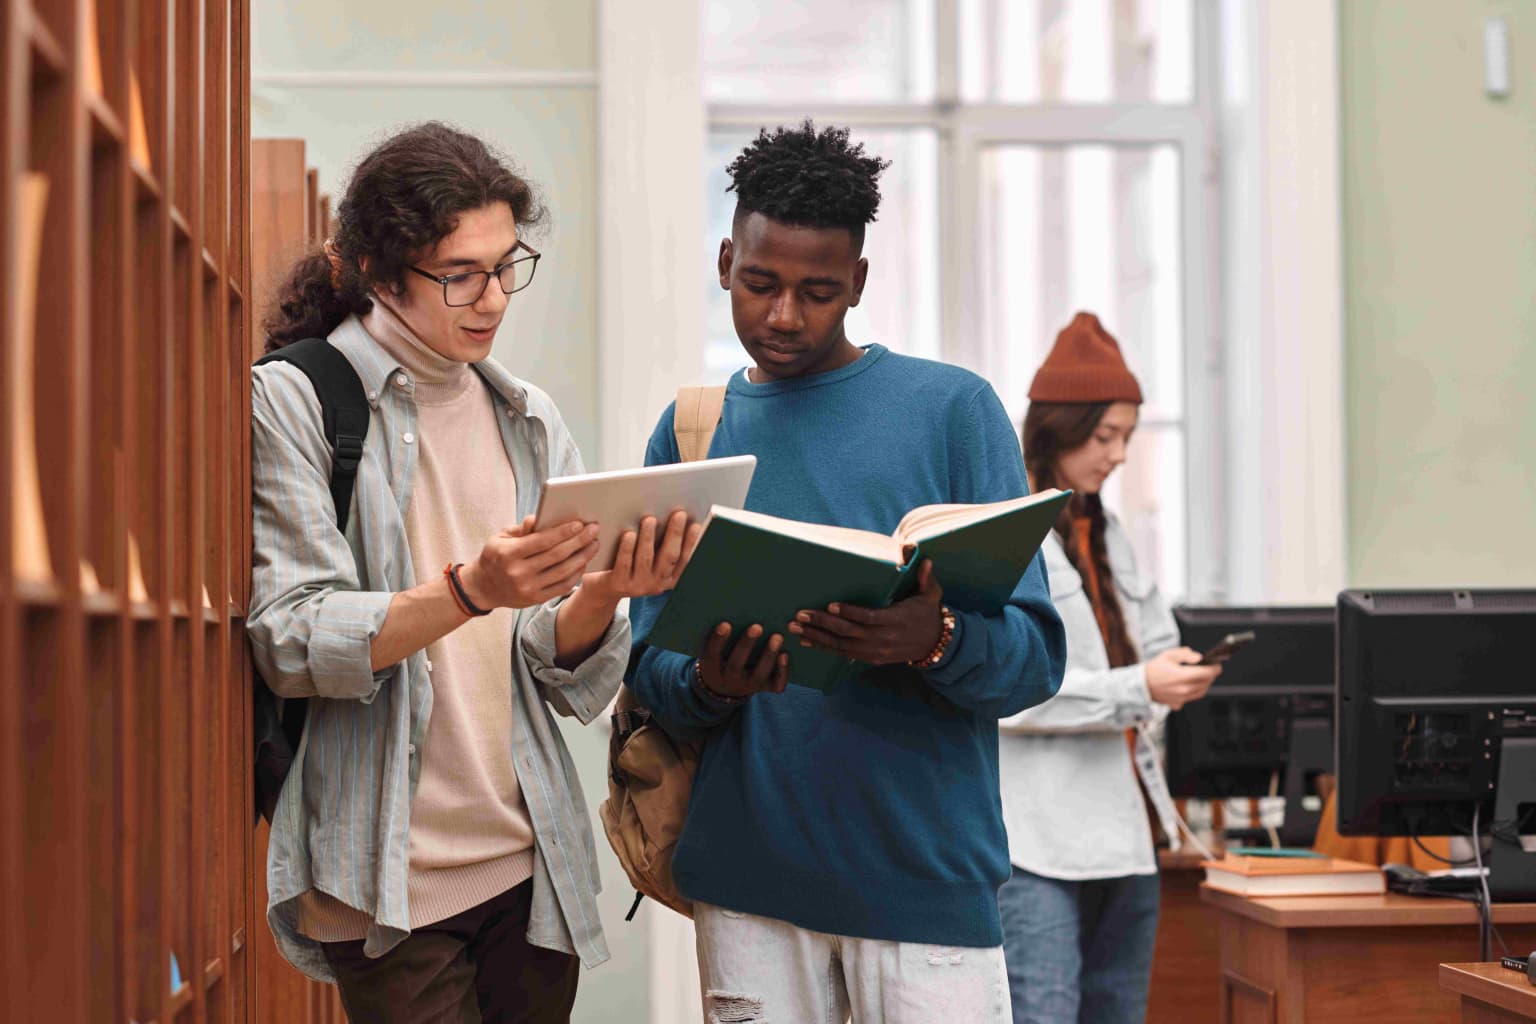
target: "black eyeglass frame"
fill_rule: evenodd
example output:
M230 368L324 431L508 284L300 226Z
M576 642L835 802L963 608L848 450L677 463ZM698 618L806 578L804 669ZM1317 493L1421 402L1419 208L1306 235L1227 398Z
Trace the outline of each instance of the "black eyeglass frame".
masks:
M490 278L495 277L504 294L511 295L524 289L533 281L541 253L520 239L514 247L514 251L523 250L527 255L518 256L487 271L472 271L447 275L436 275L413 265L406 265L407 269L442 286L445 305L454 308L472 306L480 300L489 284ZM483 276L482 285L473 298L467 302L455 303L448 300L448 290L451 284L477 276ZM517 264L531 261L532 265L526 281L516 287L509 289L504 286L499 277L502 271Z

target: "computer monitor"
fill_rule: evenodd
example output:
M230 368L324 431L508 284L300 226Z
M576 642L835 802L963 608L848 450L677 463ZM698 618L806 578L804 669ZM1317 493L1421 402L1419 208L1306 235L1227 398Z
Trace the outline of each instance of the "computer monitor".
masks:
M1319 775L1333 771L1334 609L1330 606L1229 607L1185 606L1173 609L1184 645L1204 652L1229 634L1252 631L1255 640L1233 655L1205 698L1168 715L1166 730L1167 772L1171 791L1175 797L1218 799L1280 795L1287 799L1280 839L1288 845L1310 845L1315 835L1321 804L1316 783Z
M1536 856L1523 851L1518 840L1536 820L1536 661L1531 657L1536 630L1536 590L1350 590L1338 595L1337 711L1338 809L1342 835L1471 835L1475 815L1480 833L1493 835L1488 885L1497 899L1536 898Z

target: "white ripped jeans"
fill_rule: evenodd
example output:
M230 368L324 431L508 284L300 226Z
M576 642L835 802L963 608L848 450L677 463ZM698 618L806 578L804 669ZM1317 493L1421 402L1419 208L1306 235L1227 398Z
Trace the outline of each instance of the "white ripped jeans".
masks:
M851 1017L855 1024L1009 1024L1010 1008L1003 949L944 946L846 937L814 932L781 921L695 903L695 926L706 1024L845 1024Z

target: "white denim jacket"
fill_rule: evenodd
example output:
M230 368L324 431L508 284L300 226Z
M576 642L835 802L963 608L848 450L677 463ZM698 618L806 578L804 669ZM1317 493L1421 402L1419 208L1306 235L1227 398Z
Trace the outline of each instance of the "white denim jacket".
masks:
M1139 773L1167 833L1178 844L1176 820L1153 735L1169 711L1149 697L1142 663L1110 669L1107 651L1081 576L1067 559L1058 535L1053 532L1042 546L1053 599L1065 627L1068 647L1065 676L1058 694L1046 702L999 722L1001 794L1012 863L1030 872L1052 878L1082 880L1156 873L1156 858L1145 806L1136 780ZM1128 633L1142 661L1179 644L1176 624L1154 581L1139 572L1129 537L1117 518L1106 510L1106 550ZM1135 765L1123 732L1138 728Z

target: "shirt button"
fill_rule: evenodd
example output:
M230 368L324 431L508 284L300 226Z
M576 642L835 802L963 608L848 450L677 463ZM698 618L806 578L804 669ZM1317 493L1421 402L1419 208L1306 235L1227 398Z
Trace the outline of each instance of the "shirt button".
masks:
M403 388L407 387L409 383L409 379L405 374L400 374L395 378L395 382L398 387Z
M378 399L378 393L375 389L368 392L368 398L370 402L376 402Z
M416 438L413 432L405 432L402 436L402 441L407 444L413 444Z
M408 744L407 750L409 755L413 756L417 753L417 748L415 744Z

